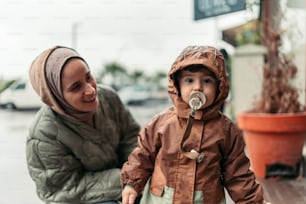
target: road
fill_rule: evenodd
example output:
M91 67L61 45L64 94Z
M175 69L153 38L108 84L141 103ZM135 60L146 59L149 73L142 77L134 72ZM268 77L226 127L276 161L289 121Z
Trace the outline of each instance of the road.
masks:
M0 190L1 194L0 203L3 204L15 203L32 204L41 204L42 202L38 199L36 195L33 181L29 177L26 165L25 150L25 144L29 125L34 116L34 111L9 111L0 109L0 166L1 164L0 173Z

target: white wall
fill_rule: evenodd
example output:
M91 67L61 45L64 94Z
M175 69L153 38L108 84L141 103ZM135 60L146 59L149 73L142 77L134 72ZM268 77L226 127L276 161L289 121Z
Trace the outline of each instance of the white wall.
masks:
M295 57L294 58L294 62L297 66L298 67L298 71L296 77L294 81L294 83L299 90L299 99L302 104L305 104L306 100L305 95L306 72L306 66L305 62L306 59L305 44L301 44L294 52Z
M262 78L263 56L265 51L263 47L250 44L249 45L241 46L236 49L233 57L232 64L232 101L235 114L238 112L249 110L254 102L256 97L260 94L261 84Z
M233 96L231 101L234 114L236 115L238 112L245 111L251 109L256 97L259 97L261 88L262 78L263 57L265 52L265 48L261 46L253 45L250 44L236 48L234 55L232 57L232 87L231 87ZM294 61L298 68L298 72L294 83L300 91L300 101L305 105L305 57L305 45L301 45L300 49L295 50L295 56Z

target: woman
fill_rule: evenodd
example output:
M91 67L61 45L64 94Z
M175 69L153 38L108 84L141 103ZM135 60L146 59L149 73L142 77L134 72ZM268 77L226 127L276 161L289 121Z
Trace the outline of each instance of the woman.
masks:
M121 198L120 168L127 159L128 154L136 147L139 126L135 121L130 113L121 102L116 93L111 89L104 86L97 86L96 82L92 75L86 62L75 50L67 47L56 46L42 52L33 62L30 68L30 79L33 87L45 104L38 112L30 131L26 146L27 160L29 173L36 185L38 196L47 203L117 203Z

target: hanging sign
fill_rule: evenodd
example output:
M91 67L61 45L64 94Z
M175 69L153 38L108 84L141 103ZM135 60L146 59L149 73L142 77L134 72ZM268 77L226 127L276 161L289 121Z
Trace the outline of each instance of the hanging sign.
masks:
M242 10L245 10L246 6L245 5L245 0L194 0L194 20L204 19L207 18L217 16L224 14L230 13Z

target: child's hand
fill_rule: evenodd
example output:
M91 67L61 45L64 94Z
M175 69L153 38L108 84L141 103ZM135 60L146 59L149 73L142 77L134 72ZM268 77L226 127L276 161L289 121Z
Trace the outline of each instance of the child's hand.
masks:
M122 195L122 204L134 204L135 201L137 196L137 193L134 188L128 185L126 185L123 190Z

